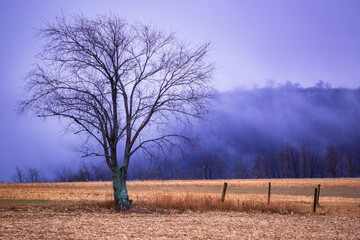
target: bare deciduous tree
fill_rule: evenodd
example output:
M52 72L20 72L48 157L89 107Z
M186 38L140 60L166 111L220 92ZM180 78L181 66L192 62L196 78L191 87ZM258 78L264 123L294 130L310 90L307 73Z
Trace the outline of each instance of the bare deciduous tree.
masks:
M20 167L16 166L15 173L11 176L13 177L11 177L14 182L19 183L25 182L25 175L23 171Z
M27 183L41 182L45 182L48 180L47 179L41 172L39 168L28 166L25 167L25 169L21 169L20 167L16 166L15 172L12 177L12 180L15 182L20 183L29 182Z
M65 165L63 163L59 165L58 166L55 171L55 175L56 175L55 181L60 182L69 182L73 181L74 176L74 172L70 167Z
M232 168L232 174L234 178L238 178L243 179L250 178L251 174L250 176L251 171L248 160L244 159L240 159Z
M209 153L207 154L202 154L199 156L199 160L198 164L200 169L201 169L203 174L202 175L204 179L212 179L217 177L221 177L222 173L224 172L225 166L225 162L216 155L214 154Z
M82 182L88 181L92 181L93 179L91 171L90 166L89 166L83 161L82 161L80 166L78 170L74 176L76 181L84 181Z
M343 153L342 151L338 151L333 145L330 145L327 149L327 151L324 157L325 163L325 167L329 177L333 177L333 178L341 176L341 172L339 168L341 167L341 163L343 159Z
M165 151L176 143L179 139L188 140L184 135L164 131L173 120L187 124L190 118L203 118L212 92L211 80L214 66L208 62L209 43L194 47L178 40L173 33L168 34L150 25L131 24L116 16L102 16L92 19L79 15L69 21L62 17L57 18L56 23L48 24L39 31L39 37L47 42L39 55L37 67L28 74L26 90L30 95L21 104L22 110L33 109L39 117L59 117L69 120L68 129L78 134L83 133L90 139L95 140L102 150L86 149L86 155L103 156L113 175L114 196L116 205L121 208L127 208L131 206L126 187L126 176L131 156L140 149L150 154L149 144L157 145Z
M39 182L45 182L47 181L45 177L43 176L39 168L27 166L25 170L25 181L28 182L32 183Z
M93 164L91 167L91 168L93 175L93 179L96 181L106 181L110 180L109 177L110 176L109 173L110 170L107 168L105 164L96 164L98 165Z

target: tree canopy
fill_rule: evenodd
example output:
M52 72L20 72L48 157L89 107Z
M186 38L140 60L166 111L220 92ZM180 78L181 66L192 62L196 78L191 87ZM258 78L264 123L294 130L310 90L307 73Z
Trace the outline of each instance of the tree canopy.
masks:
M104 156L107 164L114 174L114 190L115 188L115 175L121 176L121 184L125 185L126 174L130 158L139 148L150 154L147 146L154 143L165 152L167 147L173 145L176 139L187 137L180 134L163 131L173 121L187 122L189 118L203 118L207 111L208 102L212 94L212 77L214 68L208 59L210 43L195 46L177 39L174 33L167 33L156 27L139 23L130 23L123 19L114 15L97 17L92 19L78 15L68 20L63 15L40 29L38 35L45 43L37 59L37 66L27 75L26 82L27 99L21 105L23 110L33 109L39 117L61 117L69 120L68 128L76 134L83 133L101 146L101 152L88 149L86 155ZM123 155L121 163L118 162L119 144Z

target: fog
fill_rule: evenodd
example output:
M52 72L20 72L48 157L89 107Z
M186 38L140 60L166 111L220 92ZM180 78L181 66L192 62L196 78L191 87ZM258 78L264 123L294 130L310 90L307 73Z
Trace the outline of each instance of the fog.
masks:
M360 89L331 88L329 84L320 81L313 87L305 88L290 82L276 86L266 87L248 90L244 89L216 93L207 119L200 122L194 122L190 132L195 145L182 145L182 151L175 151L171 154L155 159L148 159L140 152L131 158L128 179L178 179L280 177L351 177L360 176ZM63 125L60 121L33 121L19 128L16 135L22 140L21 133L30 136L34 134L34 141L27 148L43 148L38 153L39 161L29 160L26 154L18 155L27 151L16 152L15 145L8 148L13 150L5 156L11 159L14 155L23 159L17 166L23 167L32 166L37 167L48 180L66 179L71 180L111 180L111 175L101 157L84 158L75 150L79 149L80 141L77 137L65 134L57 141L54 131L46 132L46 128L55 129L55 125ZM327 158L331 147L337 155L335 167L336 175L332 176ZM91 177L84 174L84 164L95 171ZM280 169L285 160L284 156L288 156L288 170ZM59 170L71 172L72 176L59 176ZM304 163L304 153L311 162ZM99 168L103 168L105 174L99 175ZM44 158L51 158L51 161Z
M215 111L212 117L212 121L202 134L202 139L207 139L203 145L212 145L228 154L232 152L241 155L253 154L258 152L271 154L284 144L288 143L296 147L305 146L322 153L328 145L332 144L341 147L352 147L359 140L360 98L359 90L341 89L308 88L304 89L286 85L276 88L266 88L251 90L236 90L231 92L219 93L215 102Z
M173 162L152 163L149 171L152 175L147 178L210 178L206 169L212 168L212 178L256 177L281 177L279 166L279 157L281 152L286 153L289 149L296 154L296 168L304 168L307 175L302 177L309 177L308 171L312 172L311 177L332 177L327 166L326 157L331 147L339 154L335 166L338 176L350 177L349 167L353 168L353 174L359 177L360 171L360 128L359 124L360 114L360 89L331 88L329 84L320 81L313 87L302 89L300 85L289 82L275 87L268 87L249 90L238 89L233 91L218 93L214 99L213 108L208 120L194 126L193 130L197 140L197 147L187 147L184 156L173 156ZM260 165L272 160L275 173L269 176L265 174L256 175L255 170L256 158ZM312 165L303 166L301 154L306 152L308 158L317 157ZM146 178L146 169L139 169L143 172L131 177ZM299 173L291 172L288 177L300 177ZM133 169L139 168L135 161ZM154 172L159 174L153 176Z

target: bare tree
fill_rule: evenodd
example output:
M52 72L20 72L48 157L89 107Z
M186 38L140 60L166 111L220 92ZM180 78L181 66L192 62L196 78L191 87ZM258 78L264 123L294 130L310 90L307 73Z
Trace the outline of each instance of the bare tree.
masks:
M286 144L284 149L283 150L279 152L278 160L280 164L280 176L283 177L289 177L287 178L293 177L298 178L300 175L300 171L301 171L300 167L299 152L296 148L288 144Z
M309 161L308 158L309 158L309 154L307 149L303 146L301 148L300 158L301 156L302 162L301 160L302 164L302 176L303 178L307 178L308 174L307 175L308 170L307 172L308 165L307 167Z
M11 176L13 177L11 177L14 182L19 183L25 182L25 174L21 168L17 166L16 165L15 173Z
M290 148L289 144L286 144L285 148L283 150L279 151L278 158L278 160L280 164L280 176L283 178L290 178L291 176L291 163L290 152Z
M287 153L289 154L290 160L290 165L292 169L293 175L293 177L298 178L300 177L300 163L299 154L298 150L294 147L292 146L288 146L287 144Z
M237 163L236 162L232 168L232 174L234 177L235 178L241 178L243 179L250 178L251 168L250 168L248 160L244 159L240 159Z
M349 153L346 157L347 163L347 176L350 177L355 177L356 175L356 169L353 162L353 156L350 154Z
M58 17L55 23L49 23L39 31L39 37L47 42L39 55L37 67L28 74L26 90L30 95L22 103L22 110L31 109L40 117L60 117L68 120L67 129L77 134L84 133L87 138L96 141L102 150L90 149L84 151L86 156L95 155L104 157L107 165L112 171L115 204L121 208L131 207L126 186L126 176L131 156L140 149L150 154L149 144L157 145L165 152L180 140L189 140L185 135L165 131L174 120L185 124L190 122L190 118L203 118L212 92L211 82L213 70L213 64L208 62L209 44L195 46L179 41L173 33L168 34L150 25L131 24L116 16L102 16L92 19L79 15L69 21L63 17Z
M93 180L98 181L106 181L110 180L109 177L109 172L111 173L109 169L107 168L105 164L93 164L91 167L92 172L93 176Z
M302 177L305 178L312 178L316 176L316 174L320 174L321 165L320 160L318 155L316 154L311 150L303 146L301 148L300 154L299 158L300 157L302 165Z
M203 179L212 179L217 177L221 177L224 171L225 167L225 161L223 161L220 157L215 154L211 153L208 153L204 154L200 154L198 161L198 166L201 170Z
M93 180L91 170L89 166L83 161L82 160L81 164L78 169L76 173L74 173L74 180L77 181L83 181L81 182L87 181L91 181Z
M337 151L337 149L332 145L330 145L327 149L327 151L324 158L325 160L325 166L329 177L334 177L332 178L338 177L341 173L339 166L341 166L341 163L343 159L343 154L341 151Z
M29 182L29 183L36 182L45 182L47 181L46 177L42 174L39 168L28 166L24 169L19 168L21 167L16 166L16 170L12 177L12 179L13 181L18 183Z
M63 164L60 164L55 171L55 175L56 175L55 181L60 182L72 182L74 179L74 172L70 167Z
M253 175L258 178L275 178L279 176L279 170L278 161L279 161L276 157L268 155L263 156L259 154L258 154L254 161L253 171Z
M47 181L43 174L41 173L40 169L35 167L27 166L25 169L25 181L28 182L32 183L39 182L45 182Z

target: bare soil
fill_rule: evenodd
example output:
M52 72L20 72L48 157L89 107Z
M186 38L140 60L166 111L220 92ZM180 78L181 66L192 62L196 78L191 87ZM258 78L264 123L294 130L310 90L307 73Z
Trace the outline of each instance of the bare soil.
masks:
M91 211L85 209L26 207L0 207L0 239L360 239L360 217L329 216L309 214L292 214L282 215L278 214L212 211L208 212L185 212L181 213L171 212L151 212L134 209L129 212L116 212L98 209Z

